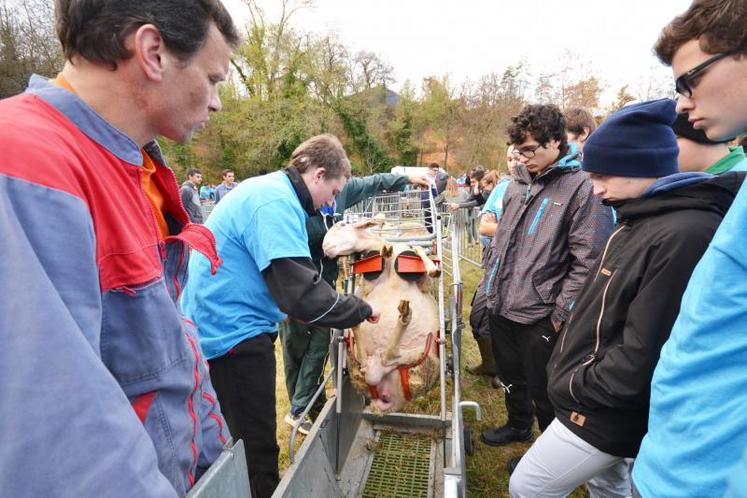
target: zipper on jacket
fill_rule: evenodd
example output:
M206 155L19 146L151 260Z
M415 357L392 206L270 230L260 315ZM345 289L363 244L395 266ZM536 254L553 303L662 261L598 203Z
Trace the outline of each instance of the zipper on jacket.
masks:
M146 207L151 215L151 222L152 220L151 228L158 242L158 253L161 260L161 265L163 268L163 262L165 259L165 248L161 248L162 239L158 225L157 219L154 211L156 208L150 200L142 185L142 168L137 168L137 174L138 190L141 194L142 199L144 199Z
M582 361L581 365L575 368L570 377L568 385L569 392L571 396L578 405L582 406L581 404L574 394L572 385L576 374L582 366L587 367L596 361L598 352L600 345L601 323L605 309L607 292L613 279L615 273L612 272L603 292L602 303L597 323L596 332L596 341L594 351L585 357ZM565 336L561 342L561 351L562 353L562 348Z
M587 357L587 359L582 365L587 365L592 363L596 359L596 355L599 349L601 340L601 324L605 310L606 304L606 298L608 290L611 284L616 272L612 272L604 289L602 298L602 302L600 311L596 327L596 340L595 347L593 353L589 356L592 358Z
M548 205L551 198L545 197L542 201L526 234L530 236L535 234L540 221L542 216Z
M602 255L600 259L600 264L594 280L595 280L604 267L605 257L613 239L625 226L623 223L621 226L613 232L608 240Z
M612 240L626 225L622 225L612 233L605 246L600 262L599 267L594 279L595 282L596 279L604 267L604 261ZM563 352L565 339L572 320L574 315L572 314L568 324L565 328L561 339L560 350L561 354ZM604 301L606 297L606 293L609 286L609 280L604 291L603 297L602 314L604 310ZM601 322L601 313L600 316L597 327L597 345L599 341L599 326ZM598 346L594 349L596 354ZM613 274L609 276L611 281Z

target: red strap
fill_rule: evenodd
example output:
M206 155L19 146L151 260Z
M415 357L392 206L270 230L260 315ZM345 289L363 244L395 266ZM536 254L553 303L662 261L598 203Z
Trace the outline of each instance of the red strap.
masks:
M400 367L399 370L403 392L406 400L411 400L412 398L409 386L409 380L408 375L409 367Z
M344 339L346 343L348 350L349 354L353 360L357 361L357 359L355 351L355 339L354 335L351 331L345 339Z

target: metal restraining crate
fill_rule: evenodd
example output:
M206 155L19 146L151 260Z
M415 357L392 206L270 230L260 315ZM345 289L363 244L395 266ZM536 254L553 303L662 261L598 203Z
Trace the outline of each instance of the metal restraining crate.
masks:
M465 436L462 413L464 407L474 407L480 419L479 405L461 399L459 368L460 362L462 318L462 287L459 269L459 244L455 243L456 232L448 226L449 214L441 212L431 190L376 195L343 214L347 222L373 218L381 218L384 224L372 230L389 241L421 246L442 262L451 279L448 296L443 271L435 283L439 311L440 411L432 415L393 413L381 416L372 414L366 407L366 398L353 388L348 377L344 339L346 331L334 330L330 345L331 369L301 418L305 416L330 379L334 379L336 394L328 400L297 453L294 452L297 429L292 430L289 443L291 463L273 497L278 498L396 497L455 498L465 496L466 465L465 460ZM346 294L354 292L355 278L350 271L345 281ZM449 239L451 247L448 270L444 258L444 239ZM451 400L451 412L447 411L447 400ZM453 391L447 392L447 379Z

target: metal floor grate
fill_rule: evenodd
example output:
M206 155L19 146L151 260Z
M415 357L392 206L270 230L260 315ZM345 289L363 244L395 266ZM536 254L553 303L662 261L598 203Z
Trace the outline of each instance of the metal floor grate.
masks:
M409 498L420 497L425 498L429 497L431 457L433 440L427 436L394 432L382 432L379 437L378 446L371 465L362 498Z

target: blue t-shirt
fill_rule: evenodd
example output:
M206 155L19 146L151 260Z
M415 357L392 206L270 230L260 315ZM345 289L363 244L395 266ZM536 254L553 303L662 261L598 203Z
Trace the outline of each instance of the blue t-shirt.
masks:
M286 317L272 297L261 274L270 264L273 259L296 257L310 258L306 226L307 216L286 174L280 171L245 181L238 186L216 206L206 224L215 236L218 254L224 262L215 275L211 275L209 261L195 250L190 257L188 281L181 300L184 314L196 323L202 348L208 359L224 355L239 342L258 335L275 331L278 323Z
M491 192L482 209L481 214L487 213L491 213L495 214L497 220L500 220L502 209L502 201L508 185L511 181L511 177L505 177L500 179L498 183ZM483 248L490 244L492 237L489 237L481 235L480 238Z
M502 201L509 183L511 182L511 177L505 177L500 179L498 183L491 192L482 209L482 213L487 213L489 212L495 214L497 219L499 220L502 212Z
M747 423L744 412L747 401L747 376L744 369L747 364L747 261L744 251L747 246L747 183L741 188L703 256L695 268L682 299L679 313L668 340L664 345L652 379L648 433L644 438L633 469L633 480L643 497L687 498L692 497L720 497L725 494L728 470L739 461L747 444ZM741 486L747 484L747 478L742 475ZM732 476L732 485L738 485L736 476Z

